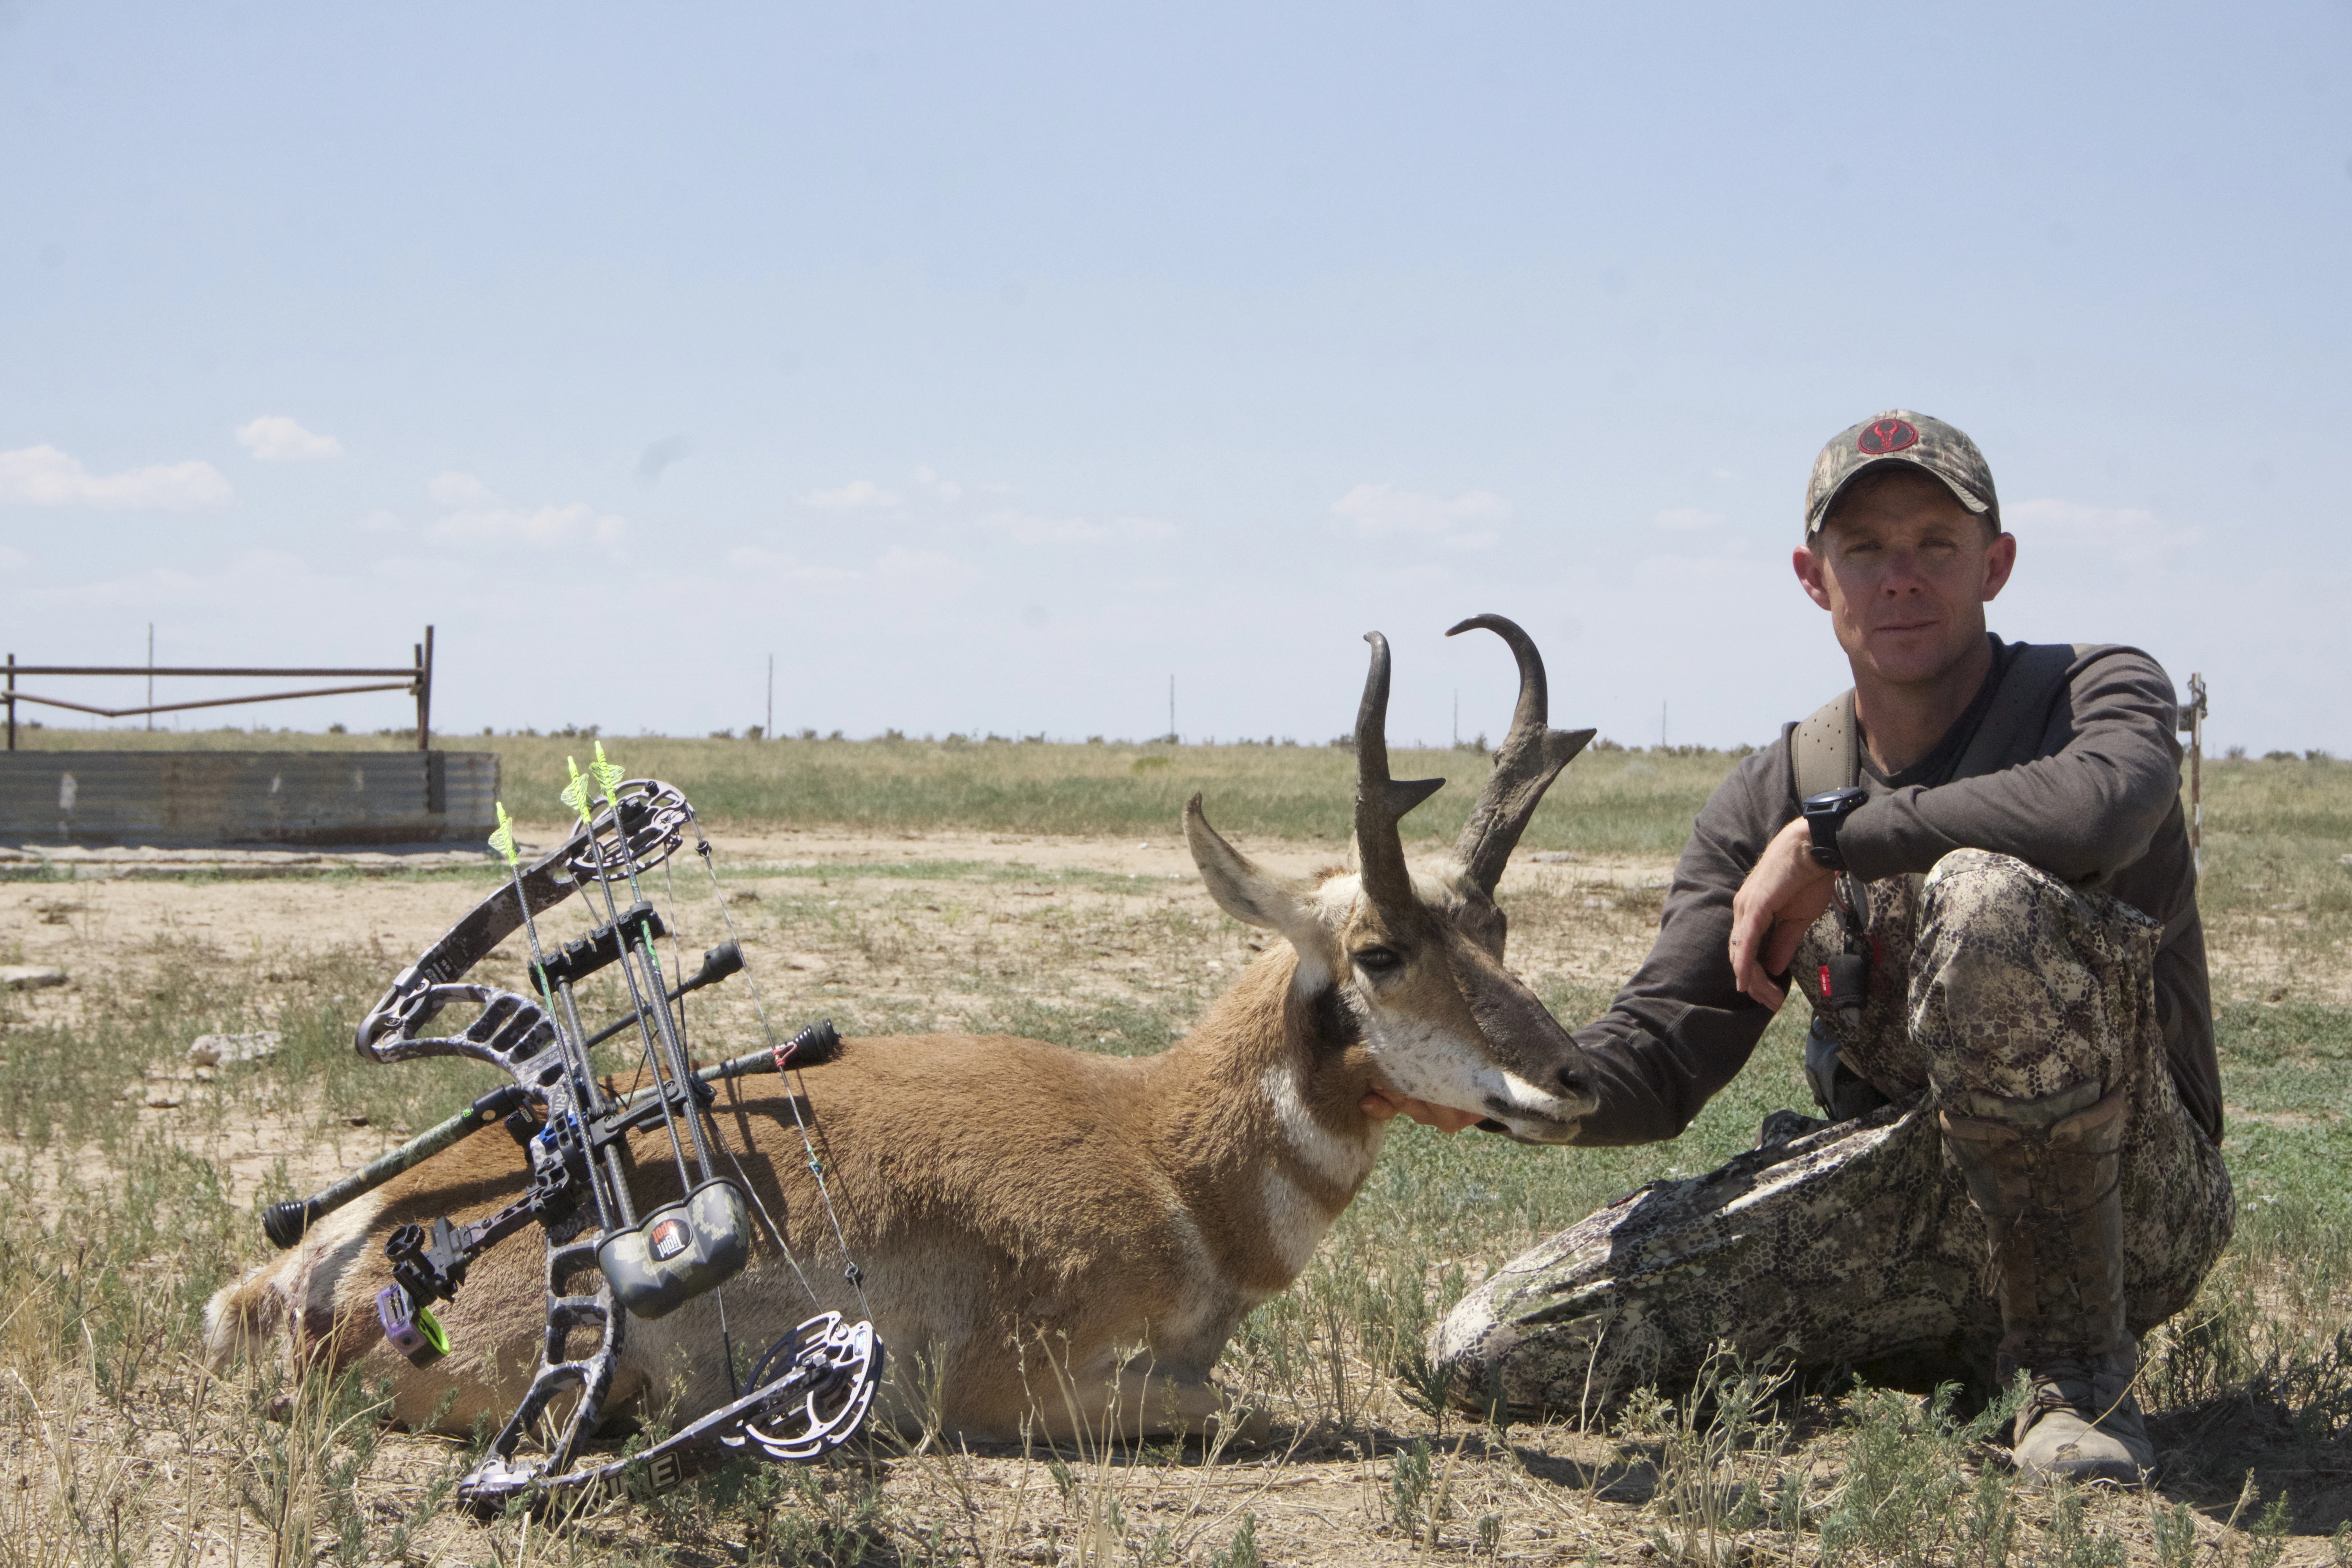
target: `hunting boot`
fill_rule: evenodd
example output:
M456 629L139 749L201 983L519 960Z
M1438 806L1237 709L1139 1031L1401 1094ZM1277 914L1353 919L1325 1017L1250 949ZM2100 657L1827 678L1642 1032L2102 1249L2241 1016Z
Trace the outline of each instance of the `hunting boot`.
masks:
M2137 1343L2126 1329L2119 1151L2126 1124L2126 1096L2120 1089L2101 1098L2093 1082L2040 1100L2013 1100L1969 1091L1954 1095L1939 1117L1947 1145L1990 1234L1990 1276L2004 1323L1997 1365L2004 1387L2023 1369L2031 1384L2030 1400L2014 1419L2013 1462L2026 1478L2138 1484L2155 1467L2155 1455L2133 1389L2137 1365Z

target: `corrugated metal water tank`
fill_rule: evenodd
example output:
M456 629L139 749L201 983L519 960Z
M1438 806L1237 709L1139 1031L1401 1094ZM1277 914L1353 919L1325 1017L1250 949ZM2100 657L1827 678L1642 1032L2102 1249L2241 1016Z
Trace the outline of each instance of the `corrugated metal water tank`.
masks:
M491 832L501 761L495 752L254 752L57 751L0 752L0 842L14 844L348 846L478 841Z

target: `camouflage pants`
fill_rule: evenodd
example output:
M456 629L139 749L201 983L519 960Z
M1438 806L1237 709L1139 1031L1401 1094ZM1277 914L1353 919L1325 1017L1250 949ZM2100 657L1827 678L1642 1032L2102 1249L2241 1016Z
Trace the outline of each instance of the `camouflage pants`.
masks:
M2137 1335L2185 1307L2231 1234L2235 1205L2219 1152L2188 1113L2167 1069L2151 983L2158 927L2134 909L2000 855L1965 849L1944 858L1926 878L1891 878L1870 888L1869 927L1883 947L1860 1028L1839 1037L1846 1061L1893 1101L1868 1114L1740 1155L1705 1177L1653 1183L1512 1260L1462 1300L1431 1334L1433 1359L1453 1371L1458 1396L1524 1412L1600 1415L1644 1381L1687 1379L1719 1340L1754 1356L1786 1355L1799 1367L1876 1366L1881 1375L1950 1376L1990 1365L2001 1322L1986 1284L1988 1232L1944 1151L1935 1112L1940 1099L1971 1093L2034 1100L2090 1081L2129 1088L2129 1121L2121 1159L2128 1324ZM1808 933L1797 969L1811 994L1818 963L1840 941L1833 918Z

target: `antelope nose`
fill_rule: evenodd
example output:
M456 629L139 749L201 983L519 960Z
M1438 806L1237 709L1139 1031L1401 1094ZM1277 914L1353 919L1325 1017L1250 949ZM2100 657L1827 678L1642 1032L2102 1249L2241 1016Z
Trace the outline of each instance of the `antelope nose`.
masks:
M1559 1097L1564 1100L1578 1101L1589 1101L1595 1099L1589 1080L1580 1073L1570 1070L1560 1073L1558 1079Z

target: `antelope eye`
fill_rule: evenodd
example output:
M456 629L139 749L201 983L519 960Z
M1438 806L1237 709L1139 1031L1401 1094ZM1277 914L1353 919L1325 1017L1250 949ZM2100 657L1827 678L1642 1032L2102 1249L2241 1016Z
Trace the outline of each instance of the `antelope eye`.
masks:
M1368 973L1376 976L1385 975L1401 967L1403 962L1402 955L1390 948L1382 946L1373 946L1358 951L1352 955L1355 963Z

